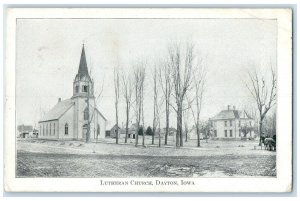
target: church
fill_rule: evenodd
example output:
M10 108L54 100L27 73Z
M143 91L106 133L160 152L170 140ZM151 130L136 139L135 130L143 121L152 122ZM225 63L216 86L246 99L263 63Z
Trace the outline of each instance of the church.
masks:
M94 93L94 84L89 74L86 60L84 44L83 44L81 55L78 72L73 82L73 95L70 99L62 100L59 98L57 103L39 122L39 138L43 139L64 140L71 140L92 141L96 139L101 139L105 138L106 124L107 120L106 119L97 108Z

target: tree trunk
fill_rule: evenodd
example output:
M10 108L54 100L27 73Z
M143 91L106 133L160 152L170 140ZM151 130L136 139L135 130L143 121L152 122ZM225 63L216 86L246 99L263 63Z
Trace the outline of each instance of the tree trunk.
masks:
M197 128L196 129L197 135L197 147L200 147L200 132L199 125L197 122L197 126L196 124Z
M165 144L166 146L168 141L169 127L169 108L167 100L166 101L166 127L165 140Z
M159 143L159 147L161 147L161 135L160 124L160 120L158 123L158 129Z
M136 125L137 129L136 127L135 138L135 145L137 148L138 144L138 137L139 125L137 122Z
M145 132L143 127L142 132L143 130L143 135L142 144L144 148L145 145Z
M188 129L185 129L185 142L189 141L188 140Z
M128 133L129 119L129 106L127 102L126 111L126 124L125 139L125 143L127 143L128 137Z
M262 121L264 120L260 119L259 124L259 135L260 139L259 142L259 146L263 147L262 146Z
M179 147L183 145L181 145L182 141L182 106L179 104L178 103L177 110L177 124L176 139L176 147Z
M119 134L118 120L118 107L116 102L116 128L117 126L116 133L116 144L118 144Z
M157 129L153 127L152 134L152 145L154 145L154 137L156 130Z

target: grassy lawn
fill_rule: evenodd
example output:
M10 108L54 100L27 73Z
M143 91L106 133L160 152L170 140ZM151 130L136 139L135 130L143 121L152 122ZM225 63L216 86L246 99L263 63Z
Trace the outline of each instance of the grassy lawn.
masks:
M20 177L228 177L233 176L237 177L260 176L276 176L276 152L272 152L258 149L254 150L254 146L257 145L257 141L210 141L207 143L203 142L200 148L193 147L176 149L177 148L140 147L136 147L132 144L126 145L118 145L106 143L91 144L87 144L80 142L71 142L29 141L19 141L17 148L17 176Z

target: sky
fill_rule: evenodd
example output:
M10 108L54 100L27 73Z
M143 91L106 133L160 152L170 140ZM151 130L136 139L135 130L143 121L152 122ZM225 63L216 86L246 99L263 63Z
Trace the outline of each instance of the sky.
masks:
M104 85L102 95L97 102L98 107L101 112L108 120L107 129L114 124L115 120L113 76L113 68L117 60L123 72L131 72L132 66L137 60L146 60L145 117L145 125L152 125L153 94L151 78L151 72L157 61L166 56L168 45L177 42L193 41L195 45L197 56L202 59L207 72L206 81L206 88L200 118L205 121L230 105L235 105L238 110L253 104L253 99L245 86L246 74L247 70L259 69L259 71L265 73L270 69L270 64L276 67L276 56L277 24L276 20L251 19L17 19L16 70L16 105L17 125L24 124L37 125L39 119L57 103L58 98L69 99L72 95L73 81L78 70L81 51L84 42L88 67L95 82L95 93L99 93L102 82ZM125 100L120 98L120 122L125 124ZM171 126L175 127L176 123L175 111L171 111ZM164 121L164 114L162 113L162 124Z

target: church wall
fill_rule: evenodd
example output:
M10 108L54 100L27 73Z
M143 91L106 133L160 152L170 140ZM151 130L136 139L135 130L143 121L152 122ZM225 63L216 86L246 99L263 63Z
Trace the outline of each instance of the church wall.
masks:
M71 108L70 108L60 117L59 122L59 139L74 139L74 128L73 124L74 124L73 118L74 112L73 108L74 106ZM68 134L65 134L65 125L68 124Z
M92 127L91 131L92 131L91 135L91 139L95 139L97 134L97 126L99 123L100 129L100 133L98 137L98 139L104 139L105 137L106 126L106 122L100 114L96 111L95 113L95 117L92 125L90 126Z
M38 138L43 139L57 139L58 135L58 126L59 128L58 121L56 120L51 120L53 121L40 122L39 125L39 133Z

